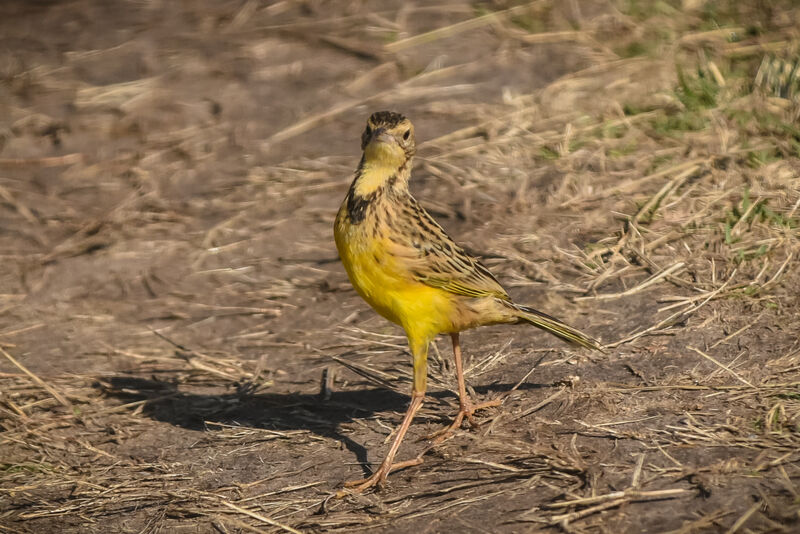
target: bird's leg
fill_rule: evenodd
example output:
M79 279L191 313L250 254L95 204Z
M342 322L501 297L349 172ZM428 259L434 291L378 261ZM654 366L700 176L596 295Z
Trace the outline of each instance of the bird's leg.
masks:
M458 385L459 399L459 403L460 409L453 422L450 426L436 433L434 443L438 443L444 440L453 432L461 426L462 421L466 418L472 427L477 426L472 417L475 411L489 407L499 406L503 402L498 399L484 402L474 406L467 394L463 372L463 366L458 332L451 335L453 347Z
M473 426L477 426L471 418L475 411L489 407L499 406L503 402L499 399L488 401L473 405L469 396L467 395L463 370L462 358L458 333L451 334L453 347L459 393L459 399L460 409L453 426L457 429L464 417Z
M410 426L414 416L423 403L424 393L414 391L412 394L412 399L403 421L398 429L393 442L385 458L376 471L368 478L346 482L344 486L352 488L357 492L363 491L377 485L382 485L391 471L415 465L422 463L422 459L418 458L393 465L394 458L406 433Z
M380 486L384 484L390 472L407 467L421 464L423 460L421 455L413 459L397 463L393 463L396 454L412 422L415 415L422 405L425 393L427 377L427 359L428 341L423 343L410 343L414 359L413 365L414 369L414 376L412 398L404 418L396 433L395 437L385 458L376 471L369 478L346 482L345 486L356 492L361 492L375 486Z

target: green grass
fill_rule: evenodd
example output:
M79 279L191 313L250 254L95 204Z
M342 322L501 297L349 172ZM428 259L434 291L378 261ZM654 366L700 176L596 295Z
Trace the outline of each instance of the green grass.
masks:
M746 160L749 167L755 169L780 159L777 150L773 147L763 149L748 151Z
M559 158L560 154L555 150L549 147L545 146L541 146L538 151L538 156L546 160L554 160Z
M772 136L786 141L787 149L772 147L749 152L747 156L749 167L757 168L767 163L786 157L800 157L800 127L786 118L763 109L728 109L723 111L727 118L733 125L747 134L754 134L762 136Z
M678 87L675 93L680 102L690 111L696 111L718 107L718 97L720 89L716 82L707 71L697 68L695 76L687 75L681 67L677 65Z
M42 473L51 472L54 470L52 465L45 463L23 462L25 463L0 463L0 472L11 474L24 472L27 473Z
M399 37L399 31L390 30L392 31L385 31L382 37L384 44L389 44L397 41Z
M638 142L632 141L627 143L622 146L615 149L609 149L607 152L607 156L611 158L621 158L630 155L634 153L638 150Z
M625 126L620 124L607 121L599 127L595 135L601 139L618 139L623 137L628 129Z
M681 12L681 2L678 0L624 0L617 3L618 8L625 14L638 20L642 21L660 15L673 16Z
M657 42L653 41L633 41L621 47L614 49L614 52L621 57L626 58L650 55L655 51Z
M677 66L678 85L674 92L675 96L684 108L678 112L670 113L656 117L649 122L657 136L672 137L680 137L683 132L693 132L705 130L711 122L705 110L713 109L719 106L719 100L720 88L710 74L701 69L697 69L694 75L687 74L682 67ZM628 106L623 110L627 113L632 113L638 109Z
M742 26L746 29L744 37L754 37L777 30L776 22L780 26L780 17L774 16L778 13L784 12L796 6L796 0L759 0L747 2L743 2L736 0L716 0L705 2L699 14L699 25L697 29L701 31L713 30L731 26Z
M733 2L720 1L704 2L700 15L701 22L698 29L704 31L714 30L721 27L734 26L740 25L741 20L741 16ZM757 30L754 26L753 31Z
M745 188L741 201L730 210L726 212L723 227L724 238L727 245L738 243L741 239L733 235L734 228L751 225L756 221L764 224L792 229L797 227L797 221L792 218L788 218L769 208L767 199L759 199L754 206L750 196L749 188ZM740 260L757 258L767 253L768 249L762 250L761 247L747 257L741 256Z
M780 149L772 148L755 150L748 154L748 163L753 169L786 156L800 156L800 126L782 114L765 108L745 109L729 107L753 90L750 72L744 69L723 71L726 78L730 83L731 88L722 89L709 72L702 68L688 71L677 65L678 84L674 91L674 95L683 106L682 110L656 117L650 123L656 135L670 137L680 137L681 133L701 131L707 128L710 124L711 113L717 110L746 138L754 134L760 136L773 136L787 141L788 149ZM622 108L626 115L634 115L644 110L632 105L627 105Z
M701 131L705 129L709 126L710 122L709 118L694 111L682 111L674 114L662 116L654 118L651 122L654 131L658 136L673 137L678 137L685 132L692 132Z
M627 104L623 104L623 113L627 116L633 116L650 110L635 104L625 103Z
M509 17L510 22L521 29L529 33L541 33L549 31L551 25L548 24L550 17L548 8L548 12L541 12L544 10L539 10L538 12L534 12L531 10L521 14L516 14Z

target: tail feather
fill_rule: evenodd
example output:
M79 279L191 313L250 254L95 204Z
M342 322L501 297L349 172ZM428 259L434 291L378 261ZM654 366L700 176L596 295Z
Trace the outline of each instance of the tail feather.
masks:
M513 304L514 308L519 312L519 318L560 338L565 341L591 349L597 350L601 352L605 352L601 344L591 337L570 326L555 318L537 310L529 307Z

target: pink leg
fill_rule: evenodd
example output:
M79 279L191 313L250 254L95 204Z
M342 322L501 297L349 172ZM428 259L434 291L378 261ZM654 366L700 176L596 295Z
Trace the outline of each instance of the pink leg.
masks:
M412 422L415 415L422 406L426 388L427 376L427 355L429 339L418 340L409 338L409 343L414 360L413 362L414 374L412 397L408 409L385 458L376 471L369 478L346 482L344 486L354 488L350 491L360 492L376 486L380 486L384 484L389 473L395 470L423 463L421 456L411 460L397 463L393 462L399 448Z
M493 400L474 405L467 394L463 372L463 365L458 332L451 335L453 347L458 385L460 409L453 422L450 426L436 433L434 443L439 443L451 435L456 429L460 428L462 422L465 417L472 427L477 426L472 417L475 411L489 407L499 406L502 402L500 399Z
M385 458L377 470L369 478L346 482L345 487L352 487L355 491L360 492L377 485L382 485L391 471L415 465L422 463L422 459L418 458L393 465L394 458L412 422L414 416L422 405L424 397L424 393L414 391L412 395L412 399L403 421L400 426L389 450Z

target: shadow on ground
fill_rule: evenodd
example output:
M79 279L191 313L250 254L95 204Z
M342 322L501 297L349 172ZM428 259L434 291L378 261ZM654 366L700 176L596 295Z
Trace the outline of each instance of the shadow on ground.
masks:
M318 394L290 393L250 393L248 384L242 385L235 392L222 394L199 394L180 391L176 383L164 380L125 376L117 376L96 385L107 395L127 403L144 402L143 414L155 420L190 430L207 431L210 425L230 425L280 431L294 431L301 430L338 441L356 456L366 475L370 474L366 447L341 432L340 425L360 419L369 419L378 413L393 411L405 411L409 397L386 389L365 389L354 391L332 392L327 399ZM496 393L508 392L513 388L513 384L493 384L490 386L476 387L475 391L484 395L490 390ZM439 400L455 399L449 391L435 391L427 393L427 398ZM530 383L518 385L517 390L540 389L547 385ZM451 415L450 411L442 411L442 424L446 424Z

